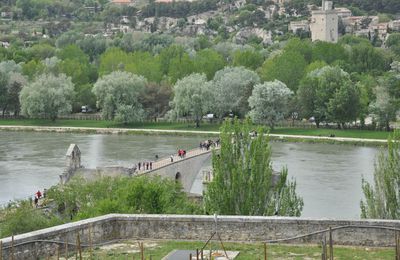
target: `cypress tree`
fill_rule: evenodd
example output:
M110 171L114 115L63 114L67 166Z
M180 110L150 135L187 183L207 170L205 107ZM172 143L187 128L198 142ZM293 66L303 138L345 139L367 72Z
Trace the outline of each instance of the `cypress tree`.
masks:
M249 119L247 119L242 123L237 119L233 120L226 120L221 128L221 132L220 137L221 147L220 151L214 151L212 161L213 174L214 176L213 180L208 186L204 194L205 206L206 211L210 214L215 213L227 215L255 215L266 216L270 215L293 216L300 216L303 206L303 200L296 193L296 183L293 181L287 181L287 170L285 167L275 179L271 163L271 150L268 137L263 128L258 128L256 133L253 129ZM252 132L257 134L249 134Z

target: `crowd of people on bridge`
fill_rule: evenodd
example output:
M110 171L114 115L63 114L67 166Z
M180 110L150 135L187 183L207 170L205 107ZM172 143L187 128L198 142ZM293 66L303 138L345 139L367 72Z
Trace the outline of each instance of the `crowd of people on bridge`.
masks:
M153 161L148 161L146 162L139 162L132 167L133 171L132 172L153 170ZM209 151L211 147L218 147L220 144L220 139L218 139L214 141L210 139L200 142L200 147L199 147L201 151L205 151L203 150ZM187 152L185 149L177 149L177 154L178 158L182 159L186 158ZM171 163L174 162L175 155L172 154L169 158ZM158 155L155 156L156 160L160 159L159 158Z
M211 147L218 147L220 144L220 139L218 139L215 141L208 139L210 140L208 140L201 142L200 143L199 147L202 151L203 150L209 151Z
M186 157L186 150L183 149L179 149L178 152L178 157L182 159Z

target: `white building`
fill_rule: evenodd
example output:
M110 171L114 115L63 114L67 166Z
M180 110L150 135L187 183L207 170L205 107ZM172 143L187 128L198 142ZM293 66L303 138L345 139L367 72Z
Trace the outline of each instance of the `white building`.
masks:
M351 9L350 11L348 8L335 8L335 10L338 16L341 18L351 17L352 15Z
M294 21L290 22L289 27L288 29L294 33L295 33L299 30L308 31L306 32L310 31L310 25L308 20L302 20L300 21Z
M389 28L394 31L400 31L400 20L392 20L394 21L390 21L389 24Z
M322 0L322 9L312 11L312 16L310 26L312 41L323 41L336 43L338 40L338 15L333 8L333 2L329 1Z

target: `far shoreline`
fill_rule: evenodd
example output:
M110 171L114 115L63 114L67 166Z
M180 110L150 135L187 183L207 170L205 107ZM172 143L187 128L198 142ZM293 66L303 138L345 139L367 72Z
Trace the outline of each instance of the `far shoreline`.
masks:
M136 135L149 135L184 136L197 136L214 137L219 135L220 131L215 131L183 130L159 129L128 128L114 128L92 127L82 127L60 126L33 126L11 125L0 125L0 131L23 132L40 132L63 133L99 134L113 134ZM339 144L363 146L386 146L387 140L383 139L358 138L340 137L315 136L309 135L272 134L269 134L271 141L275 141L297 143L314 143L335 144Z

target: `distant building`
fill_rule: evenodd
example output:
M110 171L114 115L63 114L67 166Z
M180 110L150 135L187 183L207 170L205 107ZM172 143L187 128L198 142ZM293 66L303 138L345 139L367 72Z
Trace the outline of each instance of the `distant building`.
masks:
M273 2L280 5L284 5L286 2L290 2L292 0L272 0Z
M389 26L388 23L379 23L379 24L371 26L370 28L371 34L373 31L374 35L376 33L379 38L383 40L386 39L386 38L388 34L388 30Z
M333 2L329 1L322 0L322 9L312 11L312 16L310 26L312 41L321 41L337 43L338 39L338 15L333 8Z
M400 20L392 20L394 21L390 21L388 25L389 29L393 30L394 31L400 31Z
M336 8L333 10L335 10L338 16L338 17L342 18L351 17L352 15L351 9L350 11L348 8Z
M130 0L112 0L112 2L111 3L116 5L120 5L127 6L133 5L133 2Z
M289 27L288 29L294 33L295 33L299 30L306 31L306 32L310 31L310 24L308 20L302 20L300 21L294 21L290 22Z

